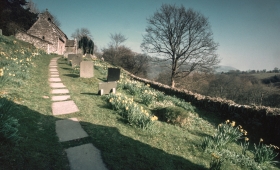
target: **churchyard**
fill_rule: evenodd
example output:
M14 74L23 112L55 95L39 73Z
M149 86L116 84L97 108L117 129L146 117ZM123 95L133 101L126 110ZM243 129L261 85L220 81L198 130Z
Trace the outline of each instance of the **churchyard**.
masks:
M280 169L272 164L271 160L263 161L261 153L273 153L274 146L267 147L262 143L266 141L250 141L254 134L249 134L233 120L225 120L214 113L194 107L189 103L151 88L149 84L140 83L132 79L126 71L120 68L120 74L110 76L112 66L101 60L87 60L92 63L87 65L88 69L84 69L82 59L67 59L57 55L49 55L12 38L0 36L0 43L1 55L0 68L3 74L0 78L0 114L5 116L0 117L1 127L0 164L2 169L71 169L67 155L75 154L75 150L68 149L78 146L88 146L89 143L95 146L100 152L103 161L108 169L201 169L218 168L230 170L247 169ZM81 127L84 131L83 135L74 139L60 137L59 133L56 128L62 124ZM54 114L51 106L61 100L74 102L78 109L70 114ZM104 85L113 83L112 87L100 87L100 83ZM104 95L100 95L100 89L104 89ZM253 146L255 142L257 151ZM262 145L267 151L262 150ZM58 108L62 105L57 103Z

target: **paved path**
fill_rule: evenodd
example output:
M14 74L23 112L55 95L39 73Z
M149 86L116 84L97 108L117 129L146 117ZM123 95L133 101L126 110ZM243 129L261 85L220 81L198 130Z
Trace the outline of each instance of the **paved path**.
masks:
M57 63L58 57L54 58L50 61L49 69L50 75L49 79L50 87L52 88L51 93L53 95L51 99L53 101L52 106L52 112L54 116L59 115L69 114L79 112L78 108L73 100L71 100L71 96L69 95L69 91L66 87L61 81L57 67ZM90 143L68 148L65 149L70 165L70 170L107 170L107 169L101 158L100 151ZM77 118L70 118L56 121L56 132L60 142L65 142L86 137L89 135L84 131L79 122Z

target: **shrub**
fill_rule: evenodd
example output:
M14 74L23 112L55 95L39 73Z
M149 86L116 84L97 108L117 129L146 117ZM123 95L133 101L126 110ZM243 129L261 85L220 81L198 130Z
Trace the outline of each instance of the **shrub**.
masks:
M145 129L151 129L151 128L154 123L153 121L158 119L157 118L157 117L150 115L150 113L141 106L140 106L133 101L133 98L129 98L124 95L119 94L121 93L115 94L110 93L106 98L106 99L110 104L113 109L117 111L117 113L127 120L129 123L129 124L138 128Z
M277 163L273 160L278 154L274 152L274 149L279 149L277 146L271 145L270 146L262 144L263 140L261 138L259 145L254 144L255 151L250 152L255 156L253 157L248 156L246 152L248 151L249 147L249 137L244 137L245 142L242 144L241 142L241 149L242 147L241 153L237 153L228 149L227 144L228 144L239 139L244 135L247 136L247 131L243 129L240 125L236 127L234 121L230 122L228 119L225 123L219 125L217 131L214 135L209 137L205 137L202 142L201 146L203 150L214 155L218 160L211 161L210 165L212 169L220 169L222 162L219 162L219 159L223 160L227 160L234 164L236 164L240 166L244 166L248 167L252 169L258 169L262 170L267 168L267 165Z
M155 111L156 116L158 116L159 120L164 121L169 123L184 126L187 122L188 124L190 113L182 108L178 107L171 107L173 106L169 107L158 109Z

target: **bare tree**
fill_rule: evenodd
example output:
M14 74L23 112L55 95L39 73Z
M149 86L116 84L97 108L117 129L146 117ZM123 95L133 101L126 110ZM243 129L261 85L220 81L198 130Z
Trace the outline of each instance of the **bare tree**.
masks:
M145 52L161 55L165 58L165 61L169 61L172 63L168 66L171 70L170 85L175 88L175 79L188 76L192 71L208 72L212 71L214 67L220 62L215 52L218 46L218 44L213 41L212 34L208 20L201 14L191 9L186 10L184 6L178 7L171 5L163 4L160 9L155 12L154 15L147 19L148 25L146 29L146 33L143 37L143 43L140 45Z
M29 11L35 14L39 14L40 12L40 11L37 7L37 5L32 1L34 0L28 0L27 3L28 4L24 7L28 9L29 7Z
M112 64L117 64L118 60L123 56L132 53L132 51L128 48L122 45L120 45L128 39L123 35L120 33L116 33L114 34L110 34L110 38L111 40L108 45L108 48L104 48L103 51L104 54L105 52L104 59L106 60Z
M90 39L93 39L90 31L88 31L90 30L86 28L82 28L80 29L76 29L74 33L72 33L71 37L78 40L79 41L82 37L86 37Z
M111 46L117 49L121 44L127 40L127 38L123 35L120 33L116 33L114 34L110 34L111 43L110 41L109 46Z

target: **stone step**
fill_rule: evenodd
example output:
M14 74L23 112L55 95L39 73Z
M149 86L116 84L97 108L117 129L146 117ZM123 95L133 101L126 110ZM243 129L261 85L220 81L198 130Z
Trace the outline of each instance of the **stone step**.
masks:
M71 119L60 120L56 121L56 132L58 136L60 142L63 142L78 139L83 138L88 136L88 135L82 128L77 118L69 118Z
M60 73L58 72L50 72L51 75L58 75Z
M62 83L50 83L50 87L53 88L65 88L66 86Z
M70 99L70 95L63 95L61 96L52 96L52 99L50 100L55 101L60 101L69 100Z
M49 78L49 81L52 82L61 82L61 79L59 78Z
M59 71L55 68L50 68L49 71L52 72L54 71L55 72Z
M70 169L73 170L108 170L102 160L100 152L97 148L92 145L94 144L88 143L90 144L86 144L74 147L69 148L65 150L67 154L68 159L70 164Z
M69 92L69 90L67 89L53 89L51 92L51 94L68 94Z
M52 105L52 111L53 115L60 115L74 113L79 111L78 107L76 105L73 100L70 100L68 101L53 102Z

